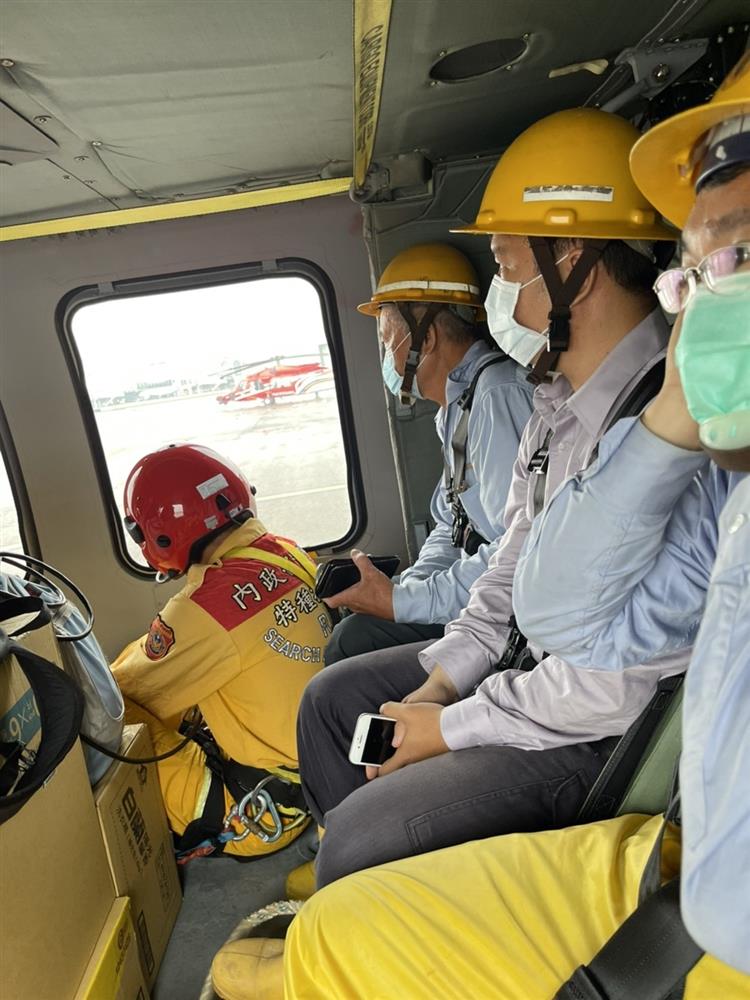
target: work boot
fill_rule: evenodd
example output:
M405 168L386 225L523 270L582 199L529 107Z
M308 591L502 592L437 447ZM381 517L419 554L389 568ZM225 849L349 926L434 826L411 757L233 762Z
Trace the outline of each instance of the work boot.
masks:
M283 978L283 966L284 940L268 938L245 938L227 944L221 948L214 958L211 967L211 974L214 990L222 1000L283 1000L284 995Z
M305 900L311 897L316 891L316 879L315 874L314 861L310 860L292 870L288 875L285 886L287 898L297 900Z

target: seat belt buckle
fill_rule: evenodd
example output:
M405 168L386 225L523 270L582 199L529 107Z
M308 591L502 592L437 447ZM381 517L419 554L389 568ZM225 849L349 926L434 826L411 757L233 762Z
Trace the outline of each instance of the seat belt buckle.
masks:
M472 401L473 394L471 391L471 387L467 387L461 394L456 401L456 406L464 412L470 405Z
M527 472L539 475L546 473L549 459L549 452L547 447L540 447L532 456L527 467Z
M469 527L469 519L460 501L457 497L451 505L453 516L451 539L452 545L457 548L462 548L466 532Z
M515 616L511 616L508 623L509 627L509 632L504 650L501 658L495 669L499 672L514 667L520 653L525 649L527 642L526 638L518 628L516 624Z

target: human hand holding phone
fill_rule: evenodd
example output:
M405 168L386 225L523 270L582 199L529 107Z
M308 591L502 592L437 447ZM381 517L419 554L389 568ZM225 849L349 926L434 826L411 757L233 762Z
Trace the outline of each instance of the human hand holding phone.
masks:
M349 757L350 762L377 769L396 751L392 743L395 733L396 724L394 720L385 716L372 713L362 713L358 717L350 748Z
M380 718L393 723L394 727L390 745L394 749L388 753L381 763L362 760L356 762L366 764L366 772L368 780L388 774L406 765L447 752L449 748L443 739L440 727L440 716L444 706L430 703L418 703L408 704L388 702L381 706L380 716L369 716L369 718Z
M328 607L335 609L346 607L354 612L371 615L388 620L393 620L393 582L386 573L380 571L369 557L357 549L353 549L351 554L354 566L359 575L358 582L328 597L316 587L317 596L323 597ZM394 573L398 565L397 559L390 572ZM397 557L376 557L392 561Z

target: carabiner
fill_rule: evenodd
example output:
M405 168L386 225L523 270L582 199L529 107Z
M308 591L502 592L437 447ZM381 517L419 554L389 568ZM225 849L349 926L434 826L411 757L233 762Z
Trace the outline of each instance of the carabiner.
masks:
M265 843L276 843L284 832L283 824L274 801L264 787L275 776L269 775L260 782L237 803L233 805L224 822L222 837L224 841L240 842L252 833ZM268 814L273 824L273 829L269 832L260 822ZM235 820L245 828L242 833L232 832L232 824ZM251 812L248 816L248 808Z

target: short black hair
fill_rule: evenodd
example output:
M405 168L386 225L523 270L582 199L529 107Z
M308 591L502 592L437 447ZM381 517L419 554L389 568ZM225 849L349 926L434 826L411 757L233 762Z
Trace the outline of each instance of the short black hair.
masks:
M629 293L637 295L651 295L654 283L658 276L659 271L656 263L650 260L643 254L633 249L622 240L611 240L607 244L600 258L605 269L615 283ZM554 239L552 246L554 257L558 259L572 249L585 247L589 241L585 239L563 237Z
M732 164L721 168L712 173L698 186L697 191L709 190L729 183L746 173L750 171L750 162Z
M449 306L440 310L436 317L441 329L449 341L459 344L468 343L481 336L481 332L478 328L476 322L471 323Z
M468 344L477 339L483 339L483 326L475 321L470 323L463 315L459 315L455 307L445 304L436 314L434 322L438 324L448 341L458 344ZM409 302L408 304L413 314L415 306L427 308L428 303L422 302ZM476 318L476 310L468 306L460 306L461 310L467 315L473 314ZM389 306L397 307L397 303L384 303L382 307Z

